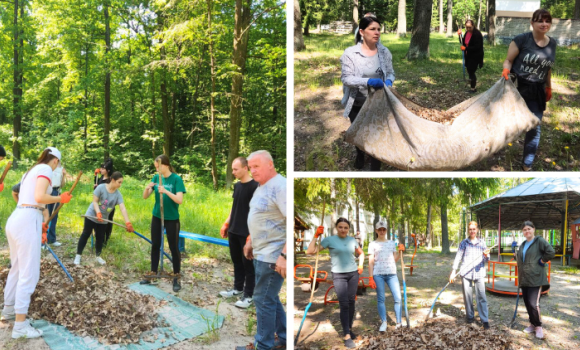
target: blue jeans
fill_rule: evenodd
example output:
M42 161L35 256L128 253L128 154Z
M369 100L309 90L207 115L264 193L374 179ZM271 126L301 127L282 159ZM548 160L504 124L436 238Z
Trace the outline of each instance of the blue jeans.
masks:
M523 164L527 167L531 167L533 162L539 145L540 139L540 135L541 125L539 125L534 129L532 129L526 133L524 144L523 159ZM541 111L537 101L529 100L525 100L526 103L529 109L541 122L543 115L543 111Z
M179 237L178 244L178 248L179 252L185 252L185 238Z
M257 350L269 350L275 346L275 333L278 337L278 343L282 344L286 344L286 314L282 304L279 298L279 294L284 281L281 275L271 268L274 264L259 261L254 259L255 276L256 282L253 296L253 300L256 308L257 324L257 332L255 338L255 346Z
M386 320L385 293L385 284L387 284L393 296L394 300L394 309L396 317L396 323L399 324L401 323L401 309L402 305L401 300L401 293L400 286L398 278L396 274L390 274L388 275L374 275L373 278L376 284L377 288L376 287L378 312L381 319L384 323Z
M58 219L58 212L49 224L49 228L47 234L47 240L49 244L56 242L56 227ZM48 203L47 208L49 212L49 216L52 215L53 210L56 208L56 205L60 205L60 203L55 203L53 204L49 204ZM59 190L57 190L53 189L51 195L54 196L59 196Z

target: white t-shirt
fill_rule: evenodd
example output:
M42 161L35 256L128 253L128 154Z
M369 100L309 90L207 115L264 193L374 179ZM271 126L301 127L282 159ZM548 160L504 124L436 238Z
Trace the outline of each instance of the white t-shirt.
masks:
M374 260L373 275L383 275L396 274L396 263L394 259L393 253L397 252L397 243L394 241L388 241L382 242L374 241L369 244L368 250L369 255L374 255Z
M264 184L259 186L255 191L250 202L250 208L248 216L248 228L251 236L254 258L260 262L275 263L283 249L286 242L286 178L278 174Z
M61 187L62 183L63 173L63 167L59 165L53 172L52 179L52 184L50 184L54 187Z
M40 204L36 202L34 194L37 182L37 179L41 177L45 178L49 181L49 185L46 192L48 194L52 194L52 187L51 182L53 172L51 167L46 164L40 164L35 166L28 172L23 175L20 188L18 205L26 204L30 205L34 205L45 206L44 204Z

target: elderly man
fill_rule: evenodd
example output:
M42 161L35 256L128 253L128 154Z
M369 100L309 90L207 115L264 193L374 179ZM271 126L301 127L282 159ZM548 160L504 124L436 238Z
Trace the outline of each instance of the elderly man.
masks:
M283 284L286 272L286 179L277 173L270 153L266 151L256 151L248 156L248 162L252 176L259 184L250 203L250 211L248 217L248 224L250 235L244 248L246 258L254 260L255 278L254 301L256 309L257 323L257 332L254 345L236 347L236 350L255 349L259 350L286 349L286 316L284 308L279 298L279 293Z
M232 208L230 214L220 230L221 238L228 238L229 244L230 254L234 267L234 285L233 289L226 291L221 291L220 296L227 298L237 296L243 293L243 297L235 303L235 306L242 308L248 308L253 302L253 295L255 283L255 276L253 262L245 258L243 251L244 245L249 234L248 223L249 205L255 191L259 184L250 175L246 158L242 157L237 157L232 163L232 173L235 178L239 180L234 186Z

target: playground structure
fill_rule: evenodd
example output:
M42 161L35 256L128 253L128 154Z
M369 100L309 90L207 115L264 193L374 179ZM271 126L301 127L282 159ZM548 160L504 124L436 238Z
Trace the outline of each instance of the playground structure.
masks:
M502 242L502 230L514 230L519 231L524 221L529 220L534 223L536 230L552 230L549 242L553 245L556 252L556 257L559 257L563 266L571 263L571 258L578 259L572 255L572 250L569 243L568 228L572 231L576 244L580 251L580 241L577 236L580 224L580 179L560 178L537 178L469 207L472 220L474 213L481 230L497 230L496 242ZM497 250L492 252L492 256L496 255L498 260L488 262L488 281L485 288L490 291L502 294L517 295L517 267L510 249L506 251L504 247L499 246ZM554 244L554 229L560 229L559 245ZM550 280L552 261L547 266L548 280ZM504 262L501 256L510 256L512 261ZM576 219L572 225L568 223Z

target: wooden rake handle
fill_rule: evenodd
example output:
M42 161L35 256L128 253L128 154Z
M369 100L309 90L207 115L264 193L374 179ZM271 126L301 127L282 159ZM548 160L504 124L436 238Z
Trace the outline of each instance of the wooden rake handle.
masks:
M2 184L4 182L5 178L6 177L8 172L12 165L12 163L13 162L9 161L4 170L1 177L0 178L0 184Z
M60 204L60 205L53 210L53 212L49 218L45 223L47 224L52 221L52 220L56 215L62 207L65 204L61 203ZM72 193L74 190L80 179L83 172L81 171L79 171L79 172L74 183L70 190L71 191L67 191L72 194Z

